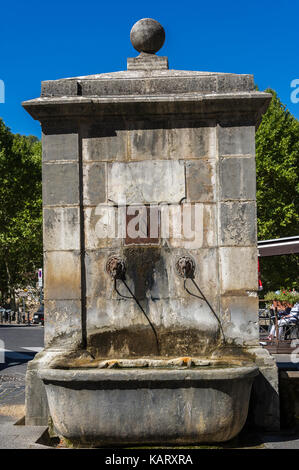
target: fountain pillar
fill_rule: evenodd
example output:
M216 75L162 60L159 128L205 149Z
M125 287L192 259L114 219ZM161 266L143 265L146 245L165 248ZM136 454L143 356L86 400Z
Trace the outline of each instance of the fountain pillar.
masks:
M45 349L29 365L27 374L26 419L27 424L42 424L47 421L56 391L50 380L70 380L69 370L76 370L78 374L74 380L89 383L102 383L101 400L107 405L105 391L111 368L130 369L130 376L120 374L118 378L139 389L146 370L153 370L153 381L162 381L154 393L159 395L158 402L165 407L165 397L159 394L159 387L168 380L181 386L191 374L195 383L213 379L212 371L202 376L198 368L208 364L217 369L213 381L224 380L225 374L219 367L221 361L232 367L240 367L240 381L246 380L248 401L252 380L254 397L252 415L256 424L273 430L279 425L278 386L276 365L267 352L259 348L256 215L255 130L272 96L255 90L253 76L223 73L169 70L167 57L156 56L165 39L164 28L154 20L142 19L131 29L131 42L140 55L128 59L126 71L55 80L42 82L41 97L22 104L31 116L41 122L43 135L43 188L45 303ZM248 411L224 430L208 431L209 440L224 440L237 433ZM205 441L203 426L200 435L182 436L181 442ZM133 430L131 438L115 437L113 442L136 442ZM173 400L190 399L189 393L173 393ZM63 424L56 423L61 432L74 436ZM159 367L173 375L159 377ZM100 376L88 375L85 370L95 369ZM235 370L227 373L227 378L239 376ZM180 372L185 366L190 368L189 376ZM151 437L145 435L139 442L151 442ZM161 432L167 443L167 433L164 428ZM260 370L254 380L254 367ZM235 389L231 394L233 402L237 393ZM44 383L49 385L46 398ZM134 400L143 399L137 392ZM102 433L97 442L104 442Z

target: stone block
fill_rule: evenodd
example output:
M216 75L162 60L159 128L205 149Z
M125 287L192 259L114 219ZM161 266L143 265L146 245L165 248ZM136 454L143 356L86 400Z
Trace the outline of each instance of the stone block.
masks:
M211 249L203 248L196 250L177 250L173 253L166 256L167 262L167 268L170 296L170 298L178 299L180 298L190 300L188 301L194 300L190 294L184 289L184 279L178 275L176 268L176 262L180 256L191 255L195 263L195 280L199 287L203 292L206 297L214 306L217 311L217 299L218 287L217 276L218 272L217 259L217 249ZM190 291L197 295L200 295L196 288L191 281L187 281L187 286ZM198 300L195 304L195 308L202 308L204 305L204 301ZM181 313L182 317L186 316L183 311ZM207 313L212 314L208 308Z
M50 300L64 300L81 299L81 269L80 252L74 251L72 252L68 251L53 251L44 253L45 279L45 299Z
M138 121L133 124L129 124L128 134L129 152L129 159L133 160L160 159L167 159L169 156L169 145L168 138L169 136L168 123L167 119L162 121Z
M82 340L81 300L45 300L45 320L46 324L45 333L45 347L51 347L67 349L78 347Z
M46 391L43 383L38 374L40 370L49 368L50 363L66 349L65 345L63 343L62 348L46 349L43 350L36 355L32 361L28 362L25 381L26 385L25 402L26 413L25 420L25 425L34 426L48 426L50 416Z
M52 205L79 204L79 171L78 164L72 163L65 163L61 164L43 164L43 205Z
M25 424L31 426L44 426L48 425L49 413L48 402L46 392L44 385L42 381L39 377L37 368L33 360L28 363L25 381L26 388L25 395L25 405L26 411Z
M227 340L233 341L234 344L242 346L247 345L257 344L259 337L258 306L258 299L257 295L247 295L242 296L221 296L221 311L222 317L226 319L224 326L225 335Z
M233 294L238 291L257 291L258 285L257 251L257 246L252 247L220 247L219 250L221 289L222 293L229 293Z
M221 93L229 92L250 91L254 91L254 79L253 75L243 74L218 74L217 78L218 84L218 92Z
M162 245L174 248L197 249L204 247L212 247L216 245L217 234L216 213L216 204L190 203L184 203L180 205L161 205L160 209L161 217L161 235Z
M101 297L108 299L115 298L118 296L113 296L114 286L113 282L110 276L106 270L106 264L109 257L114 253L109 250L87 250L85 258L86 278L86 298Z
M255 355L255 361L259 368L259 374L254 381L252 390L250 410L249 411L249 424L266 431L280 431L280 408L279 387L278 370L275 358L268 353L268 351L260 347L248 348L248 352Z
M218 128L218 135L219 155L223 156L226 155L255 155L255 126L221 126L221 124Z
M78 84L77 80L73 79L74 80L68 80L63 79L59 80L55 80L43 81L41 84L41 97L48 96L46 97L53 96L78 96Z
M164 201L171 203L179 203L181 199L185 197L185 172L184 163L179 161L168 161L157 160L153 161L144 161L128 163L108 163L108 199L114 202L121 202L125 201L129 204L138 203L136 204L157 203Z
M203 213L204 211L202 203L193 204L189 203L184 203L182 204L162 204L160 208L161 230L161 235L162 245L166 247L190 249L201 248L203 244Z
M72 160L78 161L78 134L74 133L62 134L63 133L55 134L43 134L42 137L43 161Z
M170 120L169 141L169 158L179 159L202 158L202 157L215 158L216 154L216 128L214 122L206 122L182 120Z
M215 247L217 244L217 228L216 230L217 224L217 209L216 204L204 204L203 207L203 247Z
M221 245L236 246L253 245L257 243L256 222L256 206L255 202L228 202L220 204L220 221L219 228L220 232L219 237Z
M201 159L194 161L185 161L186 171L186 180L187 200L191 202L214 202L216 199L216 175L215 162L212 160Z
M154 94L170 94L174 96L183 93L212 93L216 91L217 85L217 79L216 75L210 74L199 74L201 75L187 73L185 76L179 76L175 70L174 72L174 76L170 78L166 77L164 78L158 77L144 81L143 93L147 94L149 89Z
M122 246L122 238L118 236L118 209L108 204L100 204L96 207L86 207L84 210L85 243L85 248L88 250L92 250L101 248L118 247Z
M168 70L168 57L158 56L154 54L148 54L146 55L140 55L136 57L132 57L127 59L127 70Z
M82 92L82 96L124 96L137 95L138 97L142 95L177 95L183 93L212 93L217 91L217 75L209 73L186 73L181 74L176 71L169 71L167 75L161 76L160 74L156 75L155 71L151 71L151 75L143 78L146 80L138 78L138 72L131 71L129 72L118 72L118 78L112 75L104 74L99 80L81 79L80 82Z
M80 232L79 209L78 207L59 207L55 208L44 208L43 213L43 241L44 251L67 250L80 250Z
M125 123L121 121L116 121L112 123L105 121L100 121L84 124L82 126L82 152L84 161L100 161L125 160L127 157L127 131Z
M256 181L255 158L230 157L232 158L223 158L220 162L220 194L221 200L255 200L256 194Z
M106 163L102 162L86 164L83 167L83 195L84 205L96 205L102 203L106 201Z
M108 348L112 354L117 354L117 350L114 349L119 341L117 338L118 333L121 336L122 331L137 327L137 330L141 326L146 327L148 326L148 322L134 300L121 298L118 294L115 294L115 298L107 299L104 294L103 296L99 295L96 297L87 297L87 333L88 337L99 334L99 337L106 338L102 333L107 332L109 338L110 336L109 346L102 344L103 348ZM130 296L129 292L125 289L123 285L118 282L119 291L125 295ZM121 347L121 349L126 350L125 342ZM113 289L113 282L110 278L111 289ZM144 306L144 301L141 302Z

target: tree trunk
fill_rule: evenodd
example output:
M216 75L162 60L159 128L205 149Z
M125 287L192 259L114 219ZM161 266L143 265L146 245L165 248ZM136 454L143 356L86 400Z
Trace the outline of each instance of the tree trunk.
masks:
M8 264L7 259L5 259L5 263L7 275L7 283L8 291L10 299L10 304L12 304L12 292L13 288L11 284L11 277L9 268ZM9 306L12 307L12 305Z

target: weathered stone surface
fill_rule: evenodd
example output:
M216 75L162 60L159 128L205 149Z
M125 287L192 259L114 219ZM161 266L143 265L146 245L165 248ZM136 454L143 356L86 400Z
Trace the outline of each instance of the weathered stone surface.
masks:
M156 249L144 249L144 257L138 256L135 265L131 262L139 248L129 249L125 257L126 271L126 283L142 305L157 330L162 355L191 354L203 355L214 348L219 335L217 319L210 308L206 303L191 296L184 288L183 279L178 277L175 271L176 258L168 254L166 250L161 253ZM157 354L153 333L144 315L134 300L124 298L120 295L133 297L121 280L117 281L118 292L115 291L113 282L105 269L107 259L114 252L92 251L87 254L86 262L87 276L87 330L93 352L101 357L117 355L123 357L133 357L139 355ZM217 265L216 251L204 253L200 250L192 255L198 264L196 279L211 304L217 309L215 285ZM188 287L197 294L191 283Z
M101 362L133 359L174 360L173 367L182 367L191 356L201 359L215 355L227 357L219 325L220 321L231 344L229 354L235 354L238 359L256 346L258 338L256 302L257 274L256 226L253 222L255 193L254 128L271 99L271 95L254 91L252 75L241 75L165 70L166 60L143 54L128 64L139 69L42 83L42 98L25 103L25 107L34 118L43 122L44 142L45 284L46 343L48 348L78 351L86 343L86 354L93 354ZM84 387L61 387L52 412L62 425L75 424L75 434L70 434L71 439L81 439L80 433L88 434L90 425L96 436L92 443L104 444L152 442L182 443L228 439L236 434L246 419L251 379L226 367L220 372L212 368L199 384L177 370L165 388L163 372L156 378L151 370L142 384L140 377L123 375L120 386L110 388L113 381L105 375L95 381L83 376ZM190 216L195 238L157 235L152 243L146 232L135 245L127 234L105 233L110 216L123 210L112 207L117 201L126 204L163 204L184 206L188 200L200 205L198 212ZM191 279L185 280L177 275L175 267L178 255L193 257L196 267L195 280L208 302L198 298L196 288ZM106 261L111 254L125 261L127 288L120 278L115 282L106 271ZM276 384L272 364L255 359L259 366L275 390ZM27 415L43 421L46 414L44 404L37 401L37 407ZM42 360L33 361L35 368L56 366L45 353ZM265 406L269 415L261 420L276 423L275 409ZM84 413L72 403L78 399L78 403L89 403ZM38 393L43 393L35 375L31 380ZM267 397L261 386L256 392L269 402L274 395ZM65 403L71 404L71 411L66 413ZM72 377L77 381L77 371L73 370ZM59 406L63 413L63 421L59 416ZM127 443L121 432L129 435ZM155 404L155 414L149 412ZM61 376L68 378L65 369ZM133 292L138 301L131 298Z
M218 128L219 150L219 154L223 156L226 155L255 155L255 126L244 126L224 127L220 125Z
M26 381L25 405L26 411L25 424L31 426L48 426L50 416L46 391L43 382L37 373L45 367L48 368L52 360L62 352L57 349L53 350L45 350L45 349L37 354L34 359L27 364Z
M252 245L256 244L257 239L256 218L256 206L255 202L248 202L244 203L240 202L228 202L220 204L220 245L237 246Z
M203 209L203 247L214 247L218 244L216 224L217 224L217 209L216 204L204 204Z
M164 161L157 160L153 161L146 161L130 163L108 163L108 199L115 202L121 202L125 201L130 204L135 203L139 204L150 203L157 203L165 201L170 202L179 203L181 199L185 197L185 174L183 162L175 161Z
M47 326L45 330L45 347L61 347L64 349L72 349L78 347L82 341L82 325L81 300L45 300L45 319Z
M118 221L118 209L108 204L100 204L96 207L86 207L84 210L85 243L85 248L88 250L92 250L101 248L120 247L123 243L122 238L118 236L118 229L117 225Z
M163 315L168 318L174 308L178 310L184 308L186 303L182 300L173 301L145 300L140 301L152 325L155 329L155 333L144 315L134 300L107 300L99 298L88 301L89 313L87 335L87 348L96 357L100 358L107 357L112 359L116 357L120 358L153 357L166 357L194 355L202 358L210 354L218 345L217 325L206 319L208 310L202 307L198 309L197 324L192 329L188 321L175 326L168 322L166 329L159 318ZM127 292L121 284L119 288L121 292ZM194 312L189 303L189 315ZM98 311L97 319L93 312L94 308ZM113 322L113 318L118 321L118 328ZM106 322L102 327L99 322ZM118 315L114 315L117 307ZM110 322L105 318L107 314Z
M160 250L156 248L131 247L124 250L123 256L125 260L126 268L126 282L138 299L151 298L157 300L169 297L168 281L164 257ZM102 297L107 299L111 299L122 300L114 289L114 285L110 277L106 271L106 264L109 257L115 254L115 250L105 250L92 251L87 251L86 263L87 297L91 298L96 297ZM126 295L131 295L119 281L120 291ZM139 256L134 264L132 262L138 252ZM116 315L120 314L117 308ZM142 269L147 265L147 270ZM142 256L140 252L142 249Z
M181 204L161 204L160 208L161 230L160 229L162 246L176 248L194 249L202 247L203 243L203 217L204 207L202 203L195 204L187 203Z
M81 125L82 139L82 145L83 161L102 161L125 160L127 157L127 130L123 121L114 120L114 122L104 121L92 122Z
M151 18L143 18L135 23L132 28L130 32L130 39L133 46L138 52L144 53L155 54L163 46L165 39L165 31L162 25L157 21Z
M126 262L126 281L129 286L138 299L146 299L159 300L172 298L177 299L182 298L191 300L189 294L184 290L184 286L182 278L178 276L175 265L177 258L185 252L180 250L170 254L167 249L143 248L143 253L133 266L131 262L141 248L133 247L125 250L124 255ZM99 296L108 299L119 299L110 277L106 271L106 263L109 257L115 254L115 250L107 249L96 250L87 251L86 256L86 267L87 297L91 298ZM215 299L217 291L217 253L215 249L190 250L194 259L196 266L196 280L200 286L204 286L207 297ZM172 314L184 317L184 313L177 311ZM120 292L125 293L127 288L123 287ZM147 266L147 271L142 272L143 266ZM122 286L121 281L118 285Z
M96 205L102 203L106 201L106 163L99 162L97 163L85 164L83 168L83 199L84 205Z
M186 167L186 178L187 200L191 202L215 202L216 198L216 174L215 161L211 160L202 159L195 161L186 161L185 165Z
M181 76L177 74L174 80L166 76L156 77L152 75L152 70L150 70L151 76L146 78L146 76L136 77L123 76L121 80L114 80L107 76L99 80L85 79L83 77L77 82L80 84L81 96L121 96L129 96L166 95L170 94L174 96L186 93L196 93L209 94L215 92L217 88L217 77L212 74L202 74L200 77L183 74ZM134 71L133 74L139 73L143 74L145 71ZM60 84L58 92L60 94L60 88L64 88L64 84ZM55 90L55 86L51 83L50 90ZM163 74L164 70L159 71Z
M25 402L26 411L25 424L31 426L35 426L48 425L49 413L48 402L44 385L42 381L38 375L36 362L35 364L34 361L30 361L27 366L26 376L25 383L26 383Z
M218 281L217 283L218 272L217 249L203 249L188 250L188 255L191 255L195 263L195 281L202 290L209 301L214 304L215 309L217 310ZM176 270L176 262L179 257L187 253L183 250L174 250L176 251L167 257L167 269L169 281L170 298L184 298L190 300L192 297L188 294L184 288L184 281L178 274ZM200 295L190 280L187 280L187 288L193 293L200 296ZM202 300L197 300L197 308L202 308L203 304ZM214 315L207 309L207 316Z
M44 287L45 299L50 300L60 300L81 299L81 273L80 252L74 251L53 251L51 252L46 252L44 255L45 274Z
M266 349L259 347L249 349L249 352L255 356L255 361L259 368L259 375L255 378L252 389L249 423L254 426L267 431L280 431L280 410L279 387L278 370L275 359Z
M219 250L220 268L221 290L224 293L234 293L238 291L256 291L258 286L257 253L257 246L252 247L220 247Z
M168 130L168 120L158 121L142 121L132 122L128 124L128 132L129 158L133 160L158 159L167 158L169 157Z
M182 300L169 301L148 301L150 312L150 321L154 326L159 340L159 352L158 350L155 336L151 327L134 301L115 301L98 298L88 301L89 312L87 330L88 349L97 357L109 357L130 358L148 356L156 357L160 355L168 357L183 355L195 355L201 357L205 357L215 350L219 339L217 321L209 317L207 306L200 306L196 311L194 301L188 303ZM190 322L182 323L176 327L170 323L165 327L157 322L159 315L170 316L174 307L178 312L179 308L186 310L187 305L189 316L194 314ZM112 316L118 306L118 313L117 320L119 320L117 330L112 322ZM100 325L108 313L111 323L106 321L104 326ZM147 302L141 301L146 311ZM196 322L194 325L195 312L197 312ZM97 310L97 317L94 311ZM190 327L192 322L194 327Z
M79 204L79 173L78 164L72 163L65 163L61 164L43 164L43 205L49 205Z
M77 445L98 446L125 444L160 444L164 442L178 445L205 442L217 442L232 439L242 428L246 420L252 382L257 373L257 368L253 366L209 370L205 368L198 370L168 370L164 371L142 370L132 370L98 369L90 371L80 371L44 370L40 371L40 377L45 381L50 410L56 428L59 434L72 441ZM83 415L80 406L83 402L88 404ZM78 388L77 383L83 382L86 386ZM185 406L178 406L181 402Z
M255 159L253 158L231 157L233 158L222 158L220 161L220 196L222 200L255 200L256 188Z
M238 108L242 108L242 102L247 105L248 112L253 110L252 106L263 108L263 99L268 105L271 95L254 91L253 75L243 75L207 72L176 70L162 70L146 67L132 70L63 79L42 82L41 97L84 96L97 96L152 95L175 95L195 93L209 94L216 93L220 96L224 94L247 94L241 97ZM23 104L29 108L30 101ZM251 99L256 98L257 104ZM160 61L161 57L157 58L156 62ZM193 101L197 99L195 95ZM225 105L227 108L227 98ZM138 58L133 61L136 63Z
M196 203L185 203L178 205L160 205L161 235L161 240L162 246L174 248L182 248L188 250L192 250L207 247L214 247L217 243L217 221L216 204Z
M42 138L43 160L44 161L69 160L78 160L78 134L72 133L67 134L43 134Z
M169 154L170 158L178 158L183 159L208 157L209 158L215 158L216 154L216 127L214 121L206 121L206 122L183 119L180 120L176 119L171 119L169 125L170 126L169 133Z
M87 250L85 259L86 275L86 296L89 298L97 297L101 297L110 299L113 298L117 298L117 294L114 295L114 285L111 279L106 270L106 264L109 257L116 253L112 252L114 251L100 249L102 250L91 251Z
M254 90L254 79L253 75L248 75L226 74L218 74L218 93L229 92L236 92L245 90L252 91Z
M140 54L139 56L130 58L127 59L127 70L168 70L168 57L157 56L153 54Z
M165 367L174 367L172 368L183 367L190 368L198 366L203 367L209 366L213 364L216 365L212 361L206 360L201 359L189 356L191 357L180 357L172 359L167 360L163 359L150 359L146 358L136 359L124 359L108 360L100 361L97 367L101 369L108 368L131 368L135 369L141 367L139 368L150 367L154 368Z
M67 250L80 250L80 235L79 212L79 207L58 207L56 208L45 208L43 211L43 243L44 251Z
M77 80L61 80L57 80L45 81L41 82L41 97L46 96L78 96L78 85Z
M248 345L256 345L259 339L258 308L258 299L257 295L245 295L243 296L222 296L221 301L221 308L222 316L229 320L224 323L224 328L226 339L237 345L243 346Z

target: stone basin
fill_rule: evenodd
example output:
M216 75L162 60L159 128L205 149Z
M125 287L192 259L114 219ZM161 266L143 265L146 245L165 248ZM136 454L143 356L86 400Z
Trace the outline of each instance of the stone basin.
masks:
M231 367L227 366L195 368L191 369L73 369L69 370L59 369L43 369L38 372L45 385L51 417L58 434L68 442L79 447L88 447L138 445L182 445L228 441L237 435L244 425L247 417L251 388L254 377L258 374L258 368L253 365Z

